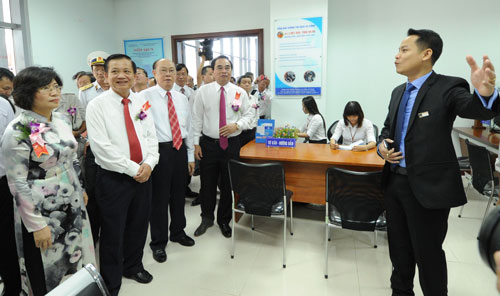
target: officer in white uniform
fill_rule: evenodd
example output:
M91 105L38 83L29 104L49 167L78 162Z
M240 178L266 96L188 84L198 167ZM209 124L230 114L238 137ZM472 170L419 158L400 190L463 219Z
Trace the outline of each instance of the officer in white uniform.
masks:
M86 143L84 150L84 161L82 166L84 175L85 187L88 197L88 202L87 207L94 243L95 246L99 238L100 227L101 223L101 216L97 206L95 192L95 187L97 171L97 166L95 162L95 158L90 146ZM87 62L91 69L96 81L81 88L79 92L79 99L83 106L83 116L85 116L88 103L96 97L108 90L110 86L105 77L105 72L104 67L105 59L110 55L105 52L101 51L96 51L89 54L87 58Z

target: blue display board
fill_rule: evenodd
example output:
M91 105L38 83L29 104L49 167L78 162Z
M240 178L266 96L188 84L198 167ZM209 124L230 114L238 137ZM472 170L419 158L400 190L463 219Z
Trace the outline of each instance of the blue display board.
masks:
M164 58L164 51L163 38L156 38L152 39L147 39L125 40L124 41L125 54L129 56L135 62L137 66L142 68L146 70L149 77L152 77L152 66L155 61L159 59Z
M258 122L256 133L256 143L266 143L266 138L274 136L273 135L274 131L275 121L272 119L259 119Z

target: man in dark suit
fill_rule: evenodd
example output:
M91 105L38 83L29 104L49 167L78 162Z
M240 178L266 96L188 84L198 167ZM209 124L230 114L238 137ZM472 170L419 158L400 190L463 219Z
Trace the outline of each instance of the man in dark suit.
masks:
M472 95L468 84L464 79L436 74L432 69L434 64L441 54L443 44L439 35L431 30L417 30L409 29L407 37L401 43L395 62L397 72L407 77L408 81L393 90L389 107L389 111L382 130L378 147L379 155L385 159L383 187L385 191L385 201L387 213L389 248L393 269L391 280L393 295L413 295L413 281L416 265L418 265L420 284L424 295L447 295L447 271L445 254L442 247L447 231L447 222L450 208L466 204L466 199L451 136L451 132L456 116L478 119L490 119L498 113L498 92L494 89L496 77L492 63L487 56L483 56L483 66L479 68L473 58L468 56L467 61L471 68L471 81L475 89Z

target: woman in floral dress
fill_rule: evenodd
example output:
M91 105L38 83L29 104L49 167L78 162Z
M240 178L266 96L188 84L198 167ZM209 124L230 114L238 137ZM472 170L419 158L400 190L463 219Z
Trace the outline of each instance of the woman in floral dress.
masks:
M88 263L95 263L95 255L88 217L84 203L84 193L77 175L79 167L76 157L77 143L72 133L71 124L64 115L52 111L59 106L62 82L58 75L50 68L30 67L23 70L15 77L13 95L16 105L24 109L8 126L2 139L2 150L5 160L8 183L15 202L14 210L16 238L24 295L44 295L56 287L64 277L73 274Z

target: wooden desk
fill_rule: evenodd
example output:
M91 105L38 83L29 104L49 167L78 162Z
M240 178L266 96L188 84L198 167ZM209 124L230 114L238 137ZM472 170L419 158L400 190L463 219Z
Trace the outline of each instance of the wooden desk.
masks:
M382 169L384 162L377 154L375 148L369 151L359 152L336 150L332 150L328 144L321 144L297 143L296 148L266 148L265 144L258 144L253 141L241 148L240 155L243 162L256 163L273 162L277 161L283 163L285 174L286 188L294 192L293 201L318 204L325 204L326 183L326 169L332 166L336 166L358 171L377 171Z
M473 129L469 127L456 127L452 130L456 132L461 140L461 148L463 156L469 156L466 152L467 150L463 141L465 139L467 139L474 144L486 147L491 153L497 154L500 141L500 134L492 133L489 132L489 129Z

